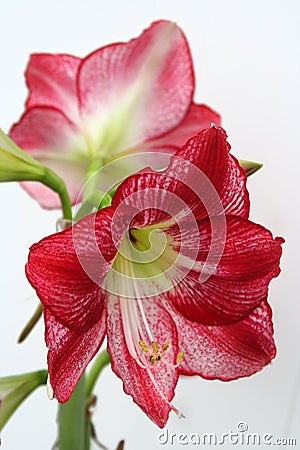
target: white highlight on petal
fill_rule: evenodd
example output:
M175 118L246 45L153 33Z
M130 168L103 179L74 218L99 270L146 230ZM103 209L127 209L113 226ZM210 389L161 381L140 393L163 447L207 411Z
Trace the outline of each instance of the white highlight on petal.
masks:
M48 398L51 400L54 398L54 391L51 384L50 380L50 376L48 374L47 382L47 386L46 386Z

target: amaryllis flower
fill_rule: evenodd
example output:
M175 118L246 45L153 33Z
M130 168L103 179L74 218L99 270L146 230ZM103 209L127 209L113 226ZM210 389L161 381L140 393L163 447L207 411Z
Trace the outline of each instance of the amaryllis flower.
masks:
M25 272L44 306L50 382L55 397L61 402L67 401L77 381L87 365L98 351L106 334L113 371L123 380L124 389L159 427L165 426L170 410L178 412L171 402L179 374L198 375L210 379L230 380L251 375L266 366L276 355L270 311L267 300L269 280L278 275L282 238L273 239L270 231L248 220L249 204L245 173L230 153L225 133L221 128L211 127L192 138L173 156L169 166L163 173L148 169L130 176L118 187L112 201L112 205L82 219L71 228L46 238L32 246Z
M137 38L125 43L117 43L100 48L82 59L74 56L59 54L32 54L25 74L29 93L26 103L26 110L19 122L12 127L9 135L21 148L58 174L66 182L73 204L88 177L101 166L119 156L142 151L164 150L172 153L184 144L187 138L213 123L218 125L220 121L219 115L206 106L193 104L194 77L191 57L187 41L181 29L172 22L160 21L154 23ZM38 200L43 208L59 208L59 198L47 187L25 182L24 187L31 196Z

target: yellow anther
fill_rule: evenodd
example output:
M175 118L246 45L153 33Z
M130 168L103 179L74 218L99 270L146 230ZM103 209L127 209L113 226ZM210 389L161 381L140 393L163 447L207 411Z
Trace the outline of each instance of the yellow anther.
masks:
M181 363L181 360L182 362L184 356L184 352L180 351L177 355L176 363L177 361L177 363Z
M139 341L139 344L142 350L146 353L148 352L148 348L144 341Z
M154 340L151 345L152 345L152 348L155 353L158 353L158 347L156 342Z
M153 364L156 362L156 358L155 357L152 353L149 358L150 363Z
M160 352L159 349L158 345L156 341L152 341L151 344L152 350L152 354L151 352L151 348L147 346L147 345L143 340L139 341L139 345L144 353L148 354L147 357L148 361L153 365L162 360L164 355L164 352L168 350L170 346L167 342L162 347ZM177 356L177 362L181 361L183 357L183 352L179 352Z

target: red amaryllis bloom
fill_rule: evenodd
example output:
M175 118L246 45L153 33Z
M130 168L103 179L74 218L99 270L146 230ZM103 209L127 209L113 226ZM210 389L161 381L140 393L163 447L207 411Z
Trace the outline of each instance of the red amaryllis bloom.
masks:
M46 238L31 248L26 269L27 276L44 306L50 382L55 396L61 402L68 400L77 381L87 365L99 349L106 334L113 371L123 380L124 389L158 426L164 426L171 409L177 411L171 404L179 374L198 375L210 379L230 380L250 375L260 370L274 358L276 352L272 334L271 310L266 301L270 279L278 275L282 238L274 239L268 230L248 220L249 202L244 171L230 154L225 132L221 128L212 127L193 137L172 159L168 168L163 172L156 172L149 169L129 177L119 186L112 200L112 205L82 219L71 228Z
M187 41L181 29L171 22L159 21L154 23L137 38L125 43L118 43L98 49L83 59L68 55L32 54L26 72L26 80L29 91L25 112L18 123L13 126L10 132L11 138L25 151L61 176L66 183L73 204L92 169L96 170L104 164L121 155L143 151L164 150L173 153L184 144L187 138L214 123L220 125L220 116L205 105L197 105L192 102L194 90L194 77L191 57ZM43 208L57 208L60 204L57 195L48 188L39 184L26 182L23 186L30 195L39 201Z

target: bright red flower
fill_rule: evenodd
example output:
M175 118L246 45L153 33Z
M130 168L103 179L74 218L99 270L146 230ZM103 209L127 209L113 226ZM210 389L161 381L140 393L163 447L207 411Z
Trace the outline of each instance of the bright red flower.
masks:
M77 381L89 362L98 351L106 334L113 371L123 380L124 389L159 427L165 426L171 408L177 412L171 403L179 374L191 375L197 374L205 378L227 380L250 375L260 370L274 358L276 351L273 339L272 313L267 303L268 286L271 279L279 274L282 238L274 239L268 230L248 220L249 202L244 171L230 154L225 132L221 128L212 127L193 137L172 159L168 168L163 172L155 172L149 169L129 177L118 188L110 206L84 218L71 228L46 238L31 248L26 269L27 276L44 306L50 382L56 398L61 402L68 400Z
M96 162L99 167L121 155L145 151L162 150L173 153L185 143L186 139L212 124L220 125L220 116L205 105L197 105L193 103L194 77L191 57L187 41L181 29L171 22L160 21L154 23L137 38L125 43L119 43L106 46L95 51L83 59L68 55L32 54L26 72L26 80L29 91L25 112L18 123L13 126L10 132L11 138L25 151L54 171L65 181L73 204L74 204L86 180L89 165ZM56 208L60 206L58 196L48 188L40 184L27 182L23 184L27 192L45 208Z

